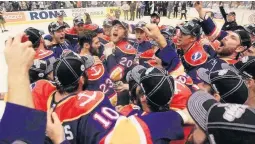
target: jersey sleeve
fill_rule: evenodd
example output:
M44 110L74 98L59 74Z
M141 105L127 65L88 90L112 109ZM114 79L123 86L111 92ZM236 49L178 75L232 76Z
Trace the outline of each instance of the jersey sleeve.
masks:
M170 72L176 69L181 62L175 50L175 49L174 45L170 42L168 42L167 46L161 50L160 49L156 52L156 56L162 60L162 66L169 72Z
M20 140L25 142L28 143L33 143L42 144L44 143L46 124L46 113L33 109L9 103L7 103L6 106L5 112L0 124L0 143L12 143L16 140Z
M214 21L209 17L207 18L201 22L201 25L204 32L210 41L212 41L216 40L216 39L220 41L221 40L226 36L227 36L227 32L223 31L218 28L217 27Z

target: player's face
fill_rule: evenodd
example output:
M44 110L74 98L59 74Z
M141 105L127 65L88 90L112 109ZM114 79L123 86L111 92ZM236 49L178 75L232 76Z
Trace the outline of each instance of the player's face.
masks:
M235 20L235 16L233 15L227 15L227 21L230 22L234 21Z
M103 30L105 35L110 36L112 27L110 26L103 26Z
M136 38L138 41L139 42L143 42L146 38L146 34L143 30L139 29L135 29L135 32Z
M242 53L242 56L255 56L255 47L251 46L251 47Z
M186 46L194 42L195 39L193 39L195 38L190 35L187 35L181 32L180 31L177 35L177 41L176 45L177 45L181 47Z
M79 25L75 25L76 32L77 30L79 32L84 30L84 24L77 24Z
M92 41L91 50L91 54L94 55L98 56L99 54L100 42L98 37L94 37Z
M229 32L227 36L221 40L221 45L217 48L215 50L218 55L223 56L229 56L233 54L240 45L240 40L239 36L235 33L233 32Z
M115 24L117 25L114 25L111 31L111 41L115 43L116 43L123 39L124 37L125 39L125 31L124 27L120 24Z
M65 35L64 28L63 28L61 29L60 29L54 32L53 37L56 43L64 43L65 41Z
M255 35L251 34L250 33L251 41L251 42L255 42Z
M62 22L63 20L63 16L58 16L57 19L57 21Z
M160 21L160 18L156 16L152 16L151 19L151 23L153 23L158 25Z

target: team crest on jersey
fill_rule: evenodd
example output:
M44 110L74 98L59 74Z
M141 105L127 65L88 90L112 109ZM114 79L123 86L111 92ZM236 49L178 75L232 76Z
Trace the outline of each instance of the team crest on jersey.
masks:
M193 54L191 58L192 58L193 61L195 61L199 60L202 56L203 55L199 52L197 52Z
M87 69L88 79L88 80L92 81L100 79L104 74L105 73L105 69L103 65L101 64L93 66L91 68Z
M43 59L52 55L53 53L53 51L47 50L39 50L37 56L36 54L35 59Z
M130 49L133 48L132 45L128 44L127 46L126 44L126 49Z

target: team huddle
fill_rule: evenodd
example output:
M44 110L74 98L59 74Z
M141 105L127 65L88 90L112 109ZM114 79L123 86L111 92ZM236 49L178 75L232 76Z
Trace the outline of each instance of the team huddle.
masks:
M194 6L198 13L200 18L193 19L174 26L168 25L159 26L160 15L154 12L151 16L151 24L141 21L136 24L129 24L116 19L105 19L102 28L95 24L85 21L82 17L78 16L73 19L73 28L64 22L62 13L58 13L58 21L48 24L48 35L35 28L30 27L25 30L25 35L22 40L32 42L32 46L36 53L33 64L29 71L29 75L33 100L36 109L46 112L51 108L56 113L63 127L64 139L58 139L46 130L46 136L45 143L100 144L118 143L135 144L175 144L188 143L193 144L212 143L252 143L255 138L250 138L255 132L255 124L252 120L255 116L255 85L254 81L255 71L255 25L235 26L235 30L226 30L218 28L214 21L202 7L201 2L196 2Z

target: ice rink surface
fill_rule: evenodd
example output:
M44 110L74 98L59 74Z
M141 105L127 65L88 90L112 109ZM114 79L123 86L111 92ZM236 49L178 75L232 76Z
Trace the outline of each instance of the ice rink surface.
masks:
M26 24L12 25L6 26L6 29L10 31L3 33L0 32L0 93L5 92L7 92L7 68L3 52L5 46L4 45L6 39L10 36L14 36L19 33L24 31L25 29L29 27L33 27L45 31L43 32L48 33L48 24L51 22L43 22L39 23L32 23ZM181 19L169 19L165 17L161 17L161 20L159 25L170 25L175 26L180 23L184 21L185 21L185 19L179 20ZM148 16L146 16L140 19L135 19L135 21L124 21L130 24L135 24L140 21L143 21L149 23L150 21L150 17ZM93 18L92 16L92 23L97 24L100 26L102 26L104 18ZM72 21L65 21L71 26L73 26ZM218 22L217 21L217 25L221 26L224 23Z

